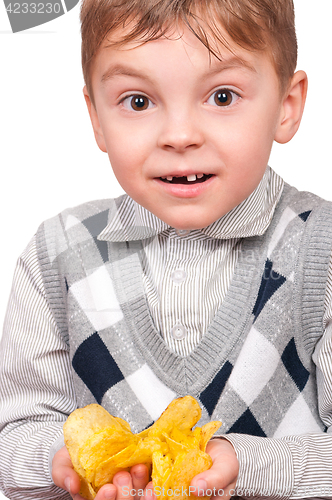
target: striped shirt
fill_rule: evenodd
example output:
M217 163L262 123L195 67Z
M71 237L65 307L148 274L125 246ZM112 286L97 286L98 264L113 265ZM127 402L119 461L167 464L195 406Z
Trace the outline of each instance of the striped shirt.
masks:
M207 228L188 232L178 231L164 223L129 198L125 198L115 218L103 231L112 242L147 238L142 261L142 276L149 308L156 327L170 349L183 356L188 355L200 341L226 294L240 253L242 238L263 234L269 225L283 188L283 180L268 168L259 186L244 202ZM0 436L0 484L6 494L14 499L40 498L38 488L49 488L51 475L39 450L40 446L48 447L52 454L63 444L59 413L68 414L76 408L76 400L71 381L71 367L65 351L60 355L57 327L47 301L37 256L35 238L18 261L10 303L7 314L0 355L1 369L5 372L10 365L12 373L0 387L0 401L11 399L11 404L1 410L1 426L10 421ZM293 447L298 450L296 463L290 462L287 450L277 446L271 449L272 461L288 464L284 474L294 475L294 482L308 487L307 493L292 491L291 498L319 496L332 496L332 480L327 477L314 451L306 450L306 467L303 468L303 451L300 437L295 437ZM325 422L332 424L332 376L330 339L332 332L332 272L331 267L326 291L324 321L326 333L317 346L314 356L318 371L319 404ZM255 470L257 451L265 442L249 436L239 436L234 446L245 450L254 465L248 475L248 484L252 484L257 474ZM28 414L28 406L37 398L43 401L39 419L19 427L15 421L27 418L21 408ZM313 495L310 487L314 485L319 489L331 485L330 494ZM319 451L328 458L331 452L322 438ZM43 498L55 498L56 486L43 493ZM267 477L261 489L269 489L271 477Z

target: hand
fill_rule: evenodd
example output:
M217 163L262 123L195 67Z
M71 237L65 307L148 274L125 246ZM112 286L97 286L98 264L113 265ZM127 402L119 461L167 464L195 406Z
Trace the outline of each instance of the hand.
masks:
M112 498L112 500L156 500L153 490L153 486L152 482L148 483L149 475L147 467L142 464L132 466L130 472L122 471L115 474L112 485L106 485L100 489L95 499L96 500L101 500L105 498L98 496L105 486L113 487L112 493L112 497L105 497L108 498Z
M138 492L146 488L149 476L147 466L140 464L133 467L129 473L124 471L116 474L113 479L113 484L106 484L97 493L95 500L138 500L139 496L134 496L129 494L132 489ZM64 445L54 456L52 464L52 477L55 484L61 488L69 492L74 500L86 500L79 494L80 486L80 481L79 477L73 468L72 463L67 449ZM145 500L150 500L149 492L144 492ZM152 482L150 487L152 490Z
M229 498L234 495L234 491L239 471L239 463L234 449L231 443L225 439L211 439L207 445L206 452L211 456L213 463L212 467L208 470L197 475L193 479L190 486L196 488L197 493L192 493L201 496L205 494L216 500L224 500ZM212 495L208 490L212 490Z

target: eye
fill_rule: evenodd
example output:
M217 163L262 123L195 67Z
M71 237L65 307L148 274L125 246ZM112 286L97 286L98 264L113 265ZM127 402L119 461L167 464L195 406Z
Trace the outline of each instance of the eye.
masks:
M128 110L133 111L131 110L138 111L143 111L153 106L152 102L145 96L143 95L131 95L126 97L121 101L124 107Z
M232 91L228 89L219 89L211 95L207 102L207 103L212 105L216 105L220 107L227 107L236 102L240 97L240 96L233 91Z

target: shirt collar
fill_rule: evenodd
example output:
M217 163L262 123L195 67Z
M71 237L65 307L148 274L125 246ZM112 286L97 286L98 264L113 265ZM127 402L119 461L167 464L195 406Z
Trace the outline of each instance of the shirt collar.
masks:
M261 235L266 231L272 219L274 211L282 193L284 182L271 168L267 166L264 176L255 190L240 204L215 222L199 231L207 237L221 239L240 238ZM97 239L117 242L141 240L153 237L162 232L172 230L170 226L140 205L127 195L123 195L116 214L99 235Z

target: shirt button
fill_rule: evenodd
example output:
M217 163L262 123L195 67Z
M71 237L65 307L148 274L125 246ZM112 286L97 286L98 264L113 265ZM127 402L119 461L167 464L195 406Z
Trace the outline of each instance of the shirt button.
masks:
M180 340L184 339L187 335L187 331L186 330L182 325L178 324L171 329L171 333L174 339L176 340Z
M173 281L173 282L178 284L183 282L186 278L187 277L187 273L183 270L179 270L181 269L177 270L176 270L171 273L171 278Z
M176 234L179 236L185 236L189 234L190 232L190 230L180 229L175 229Z

